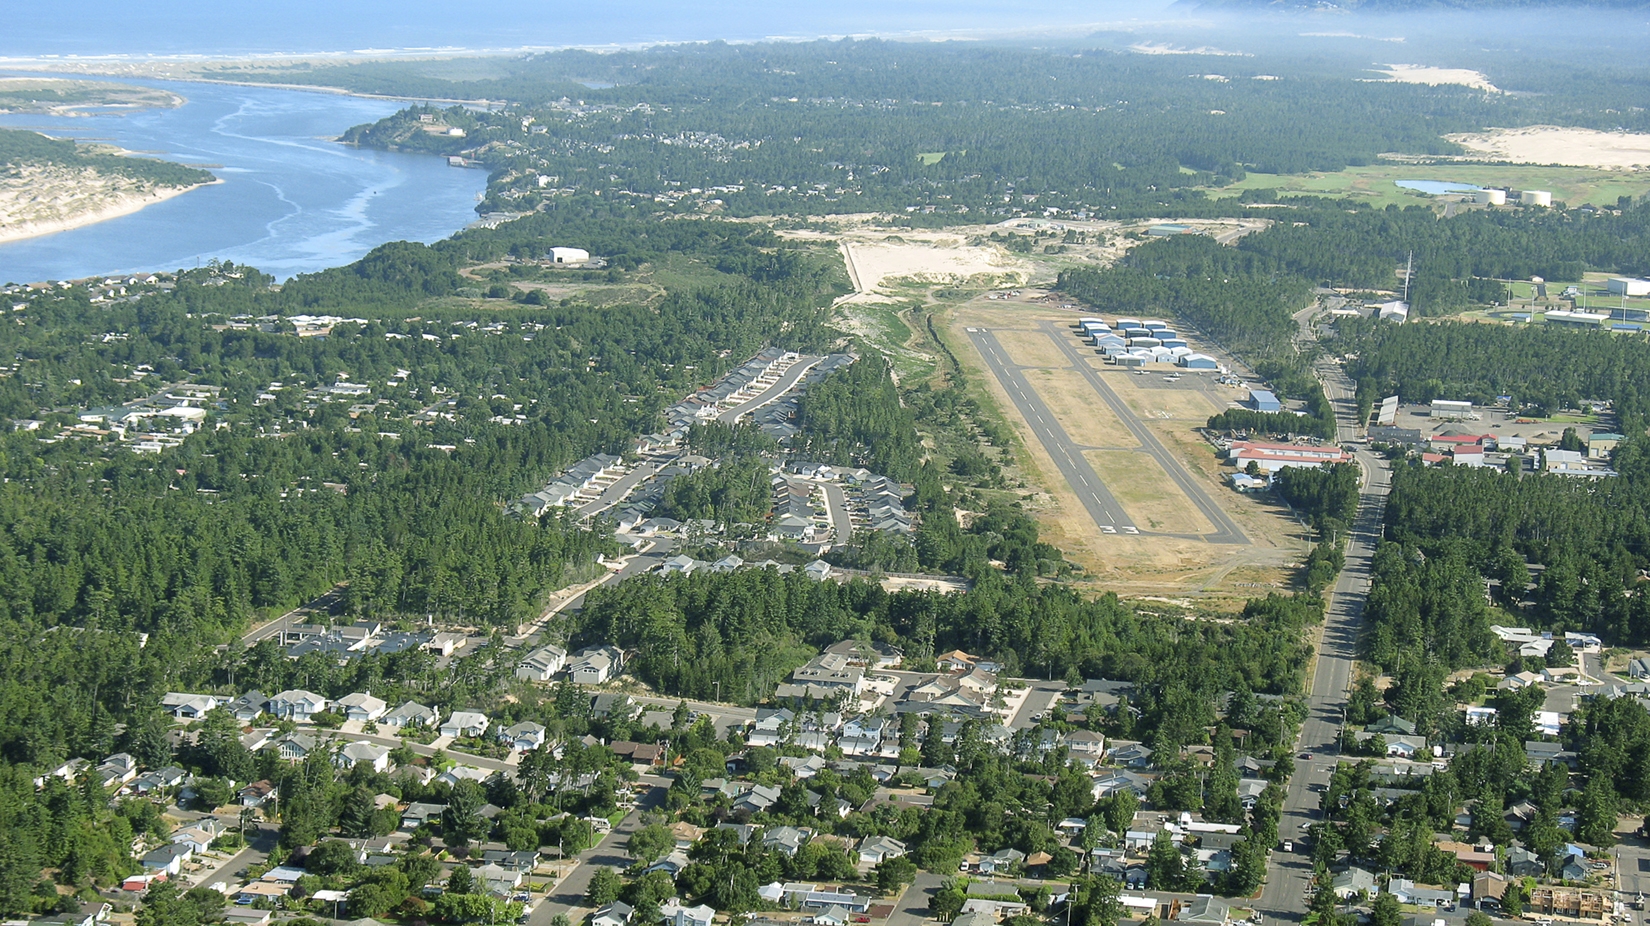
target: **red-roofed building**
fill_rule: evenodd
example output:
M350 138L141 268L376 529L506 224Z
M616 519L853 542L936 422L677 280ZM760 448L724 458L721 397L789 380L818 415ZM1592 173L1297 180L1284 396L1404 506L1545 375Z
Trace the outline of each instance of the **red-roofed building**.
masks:
M1247 441L1233 441L1226 453L1227 462L1244 470L1253 461L1262 471L1273 472L1288 466L1316 467L1328 463L1342 463L1351 462L1352 456L1338 447Z

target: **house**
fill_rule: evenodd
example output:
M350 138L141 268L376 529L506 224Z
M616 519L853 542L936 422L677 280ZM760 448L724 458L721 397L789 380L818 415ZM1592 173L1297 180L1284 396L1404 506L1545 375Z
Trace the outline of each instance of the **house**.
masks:
M461 781L472 781L480 784L484 783L491 777L493 773L472 766L454 765L445 770L435 777L435 781L454 786Z
M699 905L691 907L683 907L673 902L668 902L660 907L661 920L669 926L712 926L716 911L708 905Z
M623 670L623 652L616 647L610 646L584 648L574 655L567 667L569 677L573 682L583 684L603 684Z
M1144 798L1149 790L1151 782L1142 776L1128 771L1112 770L1097 776L1093 781L1093 792L1096 800L1124 790L1133 792L1137 798Z
M199 694L169 692L162 697L162 706L175 718L186 721L199 720L221 703L216 696Z
M272 903L290 894L291 886L261 881L255 881L242 886L237 892L237 904L249 906L261 899Z
M1240 778L1238 785L1238 793L1241 806L1246 810L1252 810L1266 790L1270 782L1263 779L1247 778Z
M364 741L350 742L342 747L334 757L334 765L341 769L349 769L365 763L372 771L379 773L387 772L391 764L389 756L390 747Z
M1394 878L1388 884L1387 891L1395 896L1400 903L1422 906L1446 907L1455 903L1457 898L1455 891L1417 884L1409 879Z
M616 757L624 759L633 765L640 765L648 767L663 765L667 747L656 744L647 744L621 740L615 740L608 746Z
M664 872L673 879L679 876L692 862L684 850L674 850L665 857L657 861L645 869L643 873Z
M1128 768L1148 768L1152 763L1153 750L1141 743L1118 741L1113 741L1110 757L1115 764Z
M490 723L488 716L479 712L465 711L454 711L441 726L439 731L442 736L457 738L470 737L479 737L485 734Z
M388 703L371 695L370 692L356 692L339 699L334 707L344 713L347 719L364 723L376 721L388 711Z
M863 864L876 865L887 859L903 857L906 853L906 846L903 842L884 836L867 836L860 843L858 849L859 860Z
M173 766L144 773L133 780L130 786L132 791L138 794L149 794L178 787L189 779L189 774L183 769Z
M300 723L309 722L313 715L325 711L329 701L323 696L302 689L283 691L268 700L267 711L278 719L289 720Z
M1000 873L1008 874L1015 866L1023 865L1026 860L1026 854L1018 849L1006 848L983 858L979 861L979 869L981 873L990 875Z
M781 789L777 787L760 785L753 785L736 796L731 807L736 812L742 809L751 813L757 813L765 811L780 799Z
M1572 856L1565 859L1559 870L1559 877L1566 881L1584 881L1588 878L1589 870L1584 859L1578 858Z
M970 671L977 667L980 662L979 658L960 650L954 650L940 656L936 661L938 667L941 672L965 672Z
M675 848L685 850L690 848L702 838L706 830L693 824L683 821L679 821L668 827L672 833L675 841Z
M152 872L163 872L171 876L179 875L183 863L189 860L195 852L188 844L172 843L157 848L145 854L141 860L144 870Z
M264 712L269 699L260 691L252 690L231 701L224 705L235 718L243 723L249 723L255 719Z
M763 834L761 844L763 848L779 852L791 858L812 838L809 831L789 826L769 827Z
M810 922L819 926L847 926L851 917L850 912L844 907L840 905L832 905L811 916Z
M1495 865L1496 857L1492 846L1487 845L1480 847L1454 841L1441 841L1436 843L1437 849L1454 855L1459 862L1468 866L1479 872L1485 872Z
M259 807L276 796L276 788L269 780L260 780L247 785L237 792L238 799L243 807L255 808Z
M1627 668L1628 674L1631 678L1638 679L1643 679L1650 678L1650 657L1637 657L1629 661Z
M1229 921L1229 905L1224 901L1209 895L1200 894L1190 901L1182 905L1179 915L1174 918L1180 922L1202 924L1206 926L1223 926Z
M538 851L488 850L482 853L482 859L484 863L498 866L507 870L525 873L533 871L537 866L539 859Z
M828 655L841 655L847 657L853 662L870 668L883 669L897 668L903 663L904 652L901 648L885 643L844 640L827 648L824 652Z
M777 746L783 744L794 733L795 719L795 712L784 708L774 709L758 708L755 721L746 739L747 746Z
M137 760L131 754L122 752L111 755L95 768L94 775L104 787L126 784L136 778L138 770Z
M412 802L402 813L402 820L401 825L403 829L412 830L423 824L440 818L447 805L430 803Z
M420 727L435 730L440 722L440 713L435 709L410 700L382 716L377 722L379 726L397 729L412 727Z
M515 670L515 675L518 679L541 682L547 681L566 665L567 657L566 651L553 645L544 645L534 650L521 660Z
M525 751L543 746L548 732L544 725L530 721L523 721L500 730L497 734L498 740L516 751Z
M1487 906L1493 909L1499 909L1505 892L1513 880L1507 875L1491 872L1476 874L1472 883L1472 899L1475 905L1482 909Z
M1363 893L1374 895L1376 891L1375 879L1372 873L1361 868L1353 867L1334 876L1331 883L1331 888L1335 895L1344 901Z
M633 910L631 906L621 901L616 901L595 911L592 915L590 922L591 926L628 926Z
M836 654L824 654L793 671L790 682L793 689L798 688L804 689L800 696L823 699L842 694L856 697L864 687L865 667L852 664L848 657Z
M1097 764L1105 757L1105 739L1103 735L1089 730L1076 730L1064 736L1064 742L1072 759L1090 766Z
M594 718L631 719L641 713L641 709L628 695L620 693L601 693L592 697L591 711Z
M1372 734L1414 736L1417 728L1415 723L1395 715L1388 715L1366 726L1364 731Z
M278 757L285 761L292 762L301 762L321 746L321 742L314 736L302 733L293 733L282 737L270 743L270 748L274 749Z
M194 826L177 831L172 834L171 842L188 846L195 855L207 851L219 834L219 828L216 820L209 817L201 820Z
M1535 853L1523 847L1516 846L1508 849L1505 854L1505 868L1507 873L1515 877L1540 877L1546 874L1546 866Z

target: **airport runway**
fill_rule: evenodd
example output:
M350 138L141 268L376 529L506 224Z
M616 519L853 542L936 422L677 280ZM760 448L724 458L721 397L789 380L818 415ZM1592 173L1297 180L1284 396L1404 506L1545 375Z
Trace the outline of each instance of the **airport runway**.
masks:
M1187 471L1184 464L1170 452L1111 388L1074 343L1075 332L1054 322L1043 321L1042 326L1044 330L1101 397L1140 444L1140 450L1153 458L1163 470L1214 528L1213 533L1194 535L1210 543L1239 545L1250 543L1238 526L1208 495L1204 488Z
M1137 534L1141 533L1109 492L1082 453L1008 356L992 333L988 329L971 327L966 331L991 370L1102 533L1119 534Z

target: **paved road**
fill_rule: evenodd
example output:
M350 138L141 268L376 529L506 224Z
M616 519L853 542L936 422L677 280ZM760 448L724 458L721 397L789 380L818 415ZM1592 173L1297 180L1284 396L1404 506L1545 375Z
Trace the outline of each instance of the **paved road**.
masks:
M536 907L529 919L529 926L549 926L557 914L567 914L575 922L582 921L582 912L589 909L585 904L584 896L594 871L601 867L611 867L622 871L633 862L624 852L630 834L640 828L642 812L662 806L670 780L644 775L642 780L653 786L641 799L637 808L595 846L579 856L579 864L552 888L545 900Z
M853 529L850 512L846 495L841 486L834 483L824 482L818 484L824 493L827 505L827 511L833 530L832 542L841 545L846 544L851 540Z
M929 902L950 877L928 872L919 872L917 877L896 902L895 911L888 919L887 926L921 926L929 916Z
M1315 758L1299 761L1286 793L1279 825L1280 839L1289 840L1301 835L1303 825L1313 821L1319 798L1312 785L1327 783L1333 770L1338 739L1356 656L1362 615L1367 598L1373 552L1382 535L1382 521L1390 474L1385 460L1362 449L1356 454L1364 479L1343 569L1334 587L1327 607L1322 639L1316 655L1308 718L1303 722L1295 748ZM1274 850L1269 861L1267 878L1256 910L1273 919L1299 921L1306 911L1305 892L1313 873L1309 854L1299 845L1295 854ZM1318 371L1338 415L1342 439L1355 437L1356 423L1351 384L1333 364L1320 364Z
M337 603L342 593L344 586L340 584L316 599L298 607L267 623L258 626L243 635L242 641L245 646L249 647L264 639L274 637L279 643L281 633L295 623L304 623L300 618L307 615L331 610Z
M825 358L808 355L792 366L771 386L753 398L720 414L718 420L725 424L735 424L744 416L781 398L796 386L805 374Z
M1214 532L1198 536L1210 543L1221 544L1249 544L1248 540L1237 525L1209 496L1202 485L1186 469L1184 464L1162 444L1152 432L1104 380L1103 376L1088 362L1088 358L1073 345L1072 331L1053 321L1044 321L1040 325L1077 370L1101 397L1140 444L1140 450L1150 456L1181 490L1211 525Z
M248 821L247 847L231 858L199 872L188 874L186 879L189 884L200 886L209 886L219 881L233 884L241 880L238 873L247 868L264 864L278 842L279 828L274 825L264 825ZM219 822L232 829L238 826L238 820L220 818Z
M967 333L993 374L997 378L1027 424L1035 434L1094 522L1105 533L1140 533L1084 456L1080 447L1073 441L1008 356L992 333L987 329L970 327Z
M667 464L662 461L653 461L643 463L610 485L600 496L576 509L577 516L585 518L601 512L618 504L642 481L657 474Z

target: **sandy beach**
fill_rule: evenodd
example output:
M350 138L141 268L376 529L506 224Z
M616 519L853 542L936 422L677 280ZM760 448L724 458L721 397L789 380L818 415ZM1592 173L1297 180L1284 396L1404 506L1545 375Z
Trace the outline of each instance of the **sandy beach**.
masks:
M1607 169L1643 169L1650 166L1650 135L1553 126L1530 126L1510 129L1494 129L1486 132L1445 136L1450 140L1491 160L1519 163Z
M25 164L14 176L0 177L0 244L69 230L135 213L144 208L188 192L196 187L158 187L145 182L100 173L90 169Z

